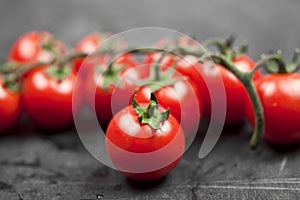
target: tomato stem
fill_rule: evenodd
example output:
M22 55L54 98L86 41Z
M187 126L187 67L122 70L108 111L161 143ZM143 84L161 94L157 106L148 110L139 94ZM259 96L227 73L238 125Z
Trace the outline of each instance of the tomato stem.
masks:
M206 47L212 46L216 46L220 52L220 53L224 55L227 54L228 54L228 48L225 42L222 40L218 38L213 38L209 39L203 42L202 45Z
M287 70L291 73L296 72L299 68L300 67L298 61L298 60L300 53L300 49L298 48L297 47L294 51L294 53L292 57L290 62L289 62L287 66Z
M159 59L158 60L154 62L154 66L153 66L155 77L154 75L154 80L156 81L160 81L160 70L161 66L160 66L163 59L166 55L167 53L167 51L164 51L161 55Z
M136 102L135 98L136 94L139 90L140 89L136 90L132 97L132 104L133 108L138 115L138 118L137 118L141 124L146 124L153 128L157 130L161 130L161 123L165 121L169 118L170 113L170 109L169 108L164 112L159 112L158 107L158 102L154 92L152 92L150 97L150 101L147 107L148 108L145 108L141 106Z
M225 40L225 44L227 48L232 48L234 43L236 39L237 38L233 35L235 34L230 34L228 38L226 39Z
M233 60L230 60L224 56L215 54L211 54L209 55L205 55L200 58L199 62L203 63L203 62L206 58L210 58L216 63L220 64L233 73L242 83L246 89L251 101L254 108L255 116L255 125L253 133L250 142L251 147L255 148L257 146L261 139L263 134L264 128L264 121L263 108L261 104L261 102L257 94L256 88L254 86L253 81L253 77L255 70L254 70L250 72L242 72L236 68L232 61ZM261 66L260 62L258 66ZM257 66L256 69L258 68Z

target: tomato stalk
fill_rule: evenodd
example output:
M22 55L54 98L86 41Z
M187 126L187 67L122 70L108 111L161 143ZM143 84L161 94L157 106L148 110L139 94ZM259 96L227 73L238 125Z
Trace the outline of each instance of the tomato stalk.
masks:
M158 108L158 102L156 97L154 93L152 92L151 94L150 101L147 107L148 108L145 108L141 106L136 102L135 97L135 96L138 91L139 90L136 90L132 97L132 104L133 108L138 115L138 121L142 124L146 124L153 128L153 129L160 130L161 130L161 123L165 121L169 118L170 112L170 108L169 108L164 112L160 112Z
M235 67L231 59L223 55L219 54L211 54L205 55L200 58L199 62L203 62L207 58L211 58L214 62L219 64L223 66L230 71L239 79L246 89L249 96L250 97L255 114L255 125L253 133L250 141L251 147L256 147L261 139L263 135L264 130L265 122L262 105L253 82L253 77L255 73L259 68L263 67L266 62L270 63L269 64L267 70L273 73L279 73L277 74L294 72L298 69L299 65L297 62L300 53L300 49L296 49L290 62L287 66L283 59L282 55L280 51L276 54L262 55L262 58L258 61L257 61L255 66L253 70L249 72L242 72ZM277 72L275 72L275 68L277 68Z
M256 124L250 143L251 147L255 148L262 137L264 129L264 120L263 109L259 98L256 90L253 83L253 76L255 72L261 65L261 63L258 63L254 69L250 72L242 72L236 68L231 59L223 55L217 54L208 54L203 56L202 56L199 61L199 62L203 63L203 62L206 58L210 58L212 59L214 63L218 63L220 64L230 71L239 79L246 89L248 93L255 111L255 116L256 116L255 120Z
M230 59L232 60L241 55L242 54L247 53L248 49L248 42L244 41L243 42L241 46L237 49L233 48L233 44L234 44L236 38L232 35L230 35L227 39L223 40L218 38L212 38L207 40L202 43L203 45L204 46L208 48L210 46L215 46L223 56L225 56L229 61ZM203 55L202 53L201 57Z
M300 54L300 49L296 48L290 62L287 64L285 63L283 58L282 53L279 49L276 54L272 53L273 54L265 55L263 53L261 60L258 62L262 63L259 65L262 65L267 62L268 62L268 66L266 67L265 68L268 73L275 74L282 74L293 73L297 71L299 69L298 58Z
M11 63L10 62L7 66L15 69L12 71L8 70L7 72L6 69L0 72L0 74L2 74L4 82L4 86L9 88L13 91L17 91L20 89L20 85L18 84L18 80L28 71L40 66L47 64L48 63L36 63L24 66L20 66L19 64ZM6 64L3 65L6 66Z
M167 51L164 51L160 57L157 61L155 61L153 68L150 68L154 70L154 81L159 81L161 80L160 75L160 66L161 62L167 53Z

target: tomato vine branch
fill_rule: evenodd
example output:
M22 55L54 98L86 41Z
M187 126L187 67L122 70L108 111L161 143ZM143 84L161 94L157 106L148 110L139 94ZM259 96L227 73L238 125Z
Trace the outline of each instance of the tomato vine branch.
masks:
M255 115L255 125L253 133L250 142L251 147L255 148L257 146L261 139L263 134L264 128L264 120L263 109L261 103L261 102L258 96L252 80L254 73L250 72L242 72L235 67L232 61L227 59L223 56L218 54L206 54L200 58L199 62L203 63L205 59L210 58L211 58L214 63L218 63L220 64L233 73L242 83L246 89L248 94L250 98L254 109Z

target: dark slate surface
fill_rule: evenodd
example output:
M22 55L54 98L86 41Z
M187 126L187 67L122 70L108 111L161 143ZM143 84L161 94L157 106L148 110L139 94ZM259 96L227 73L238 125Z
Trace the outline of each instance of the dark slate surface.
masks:
M197 155L202 139L201 132L191 147L186 153L178 167L170 174L161 180L149 183L142 183L129 180L118 172L102 165L89 154L82 145L75 131L70 130L54 134L46 134L27 127L27 135L19 135L17 130L15 134L2 137L0 143L0 199L79 199L83 200L92 199L212 199L296 199L300 194L299 184L300 180L299 166L300 162L299 158L300 150L298 146L282 149L263 143L259 149L250 150L248 142L250 134L250 128L246 125L233 129L226 129L218 143L210 154L205 159L199 159Z
M299 199L300 192L299 147L277 148L264 143L256 150L250 150L248 143L251 131L247 125L234 129L227 129L212 152L204 159L197 158L197 154L200 147L202 136L197 139L185 155L181 163L172 173L162 180L151 183L140 183L129 180L117 172L102 165L89 154L82 145L74 129L55 134L46 134L33 128L23 121L22 127L6 136L0 137L0 199L79 199L83 200L92 199L239 199ZM249 1L239 0L217 1L181 1L175 2L171 0L134 1L64 0L26 0L22 1L0 0L0 57L5 56L13 40L23 33L33 29L44 29L52 31L60 38L70 45L74 44L79 38L88 33L100 29L107 31L118 32L133 28L147 26L154 26L165 27L196 35L201 40L211 36L225 36L231 33L235 33L241 38L248 39L251 44L250 55L257 59L262 52L272 49L282 48L286 53L291 53L296 46L300 46L300 2L296 0L269 0L261 1L257 0Z

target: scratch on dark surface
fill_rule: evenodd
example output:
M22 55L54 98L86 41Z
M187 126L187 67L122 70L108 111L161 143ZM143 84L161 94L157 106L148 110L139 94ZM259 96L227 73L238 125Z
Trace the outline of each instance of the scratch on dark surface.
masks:
M222 162L218 162L217 164L210 168L205 172L205 174L209 174L213 172L218 169L218 168L223 166L225 164Z
M267 185L290 184L300 184L300 179L296 178L285 178L281 179L262 179L253 181L245 180L229 180L219 181L215 181L212 183L219 185L219 184L228 185L226 184L230 185L234 184L235 185L264 185L269 184Z
M287 157L285 156L282 161L280 167L278 175L281 175L286 165L287 161Z
M9 190L13 189L13 186L4 182L1 182L0 180L0 190Z
M196 193L196 189L199 187L199 183L198 183L193 187L191 188L192 198L192 200L197 200L198 198Z
M22 160L20 159L21 160L10 161L6 160L2 160L0 163L0 165L5 165L18 166L33 167L39 167L41 164L39 158L36 158L31 161Z
M242 190L277 190L284 191L282 190L289 191L299 191L300 193L300 188L284 187L280 187L262 186L244 186L226 185L200 185L197 187L207 189L225 189Z
M17 194L19 199L20 200L24 200L23 197L19 194Z

